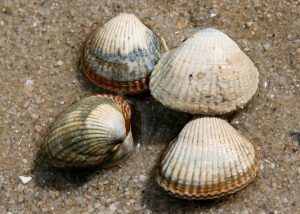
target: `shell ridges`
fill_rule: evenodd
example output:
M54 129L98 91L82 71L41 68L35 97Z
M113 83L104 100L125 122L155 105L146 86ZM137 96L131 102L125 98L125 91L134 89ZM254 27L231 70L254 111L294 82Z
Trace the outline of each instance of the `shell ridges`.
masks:
M237 191L245 187L253 180L256 175L258 167L259 159L258 155L253 145L244 137L225 121L217 118L196 118L187 124L176 139L168 146L159 163L156 173L156 180L161 187L172 195L176 197L188 199L208 199L220 197Z
M131 112L129 104L122 98L117 96L103 94L87 97L74 104L58 118L51 128L47 136L46 141L42 149L44 156L50 164L56 167L63 168L103 167L104 163L114 164L111 160L119 161L125 158L133 148L133 141L131 136L130 123ZM119 152L120 148L122 148L122 152ZM126 146L123 145L126 141Z
M230 112L239 108L243 108L255 93L258 87L259 75L255 66L248 56L244 54L235 42L224 33L215 29L209 29L201 30L188 39L177 48L171 51L160 60L152 73L150 80L150 89L153 97L167 107L194 114L207 114L211 115L224 114Z
M117 92L130 93L139 93L148 89L149 76L160 57L160 45L157 36L141 22L137 17L132 14L124 14L124 13L115 17L98 29L89 35L84 45L82 52L80 61L83 69L88 78L95 84L100 87Z

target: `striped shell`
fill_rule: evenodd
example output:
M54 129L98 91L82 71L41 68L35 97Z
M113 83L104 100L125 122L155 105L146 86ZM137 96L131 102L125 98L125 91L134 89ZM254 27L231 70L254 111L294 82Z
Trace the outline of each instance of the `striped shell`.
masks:
M225 121L217 118L196 118L189 122L183 129L177 138L169 146L165 152L160 162L157 170L156 179L159 185L170 194L176 197L187 199L210 199L220 197L237 191L243 188L253 180L257 172L259 160L258 154L254 147L248 140Z
M83 99L72 106L60 116L51 128L47 136L46 141L42 148L45 156L49 163L56 167L63 168L78 168L107 167L116 164L127 156L133 148L133 141L130 126L131 109L129 105L122 97L103 94L101 95L91 96Z
M81 64L86 75L94 84L102 88L117 92L132 94L141 92L147 90L149 81L150 74L160 57L160 46L158 38L155 33L146 27L137 17L132 14L120 14L109 21L89 36L84 46L81 57Z
M215 29L208 28L200 31L187 40L177 48L170 52L161 59L155 68L151 76L150 83L150 88L152 96L164 105L170 108L194 114L207 114L212 115L228 113L238 108L243 108L255 93L258 87L259 75L256 68L247 55L245 55L235 42L222 32Z

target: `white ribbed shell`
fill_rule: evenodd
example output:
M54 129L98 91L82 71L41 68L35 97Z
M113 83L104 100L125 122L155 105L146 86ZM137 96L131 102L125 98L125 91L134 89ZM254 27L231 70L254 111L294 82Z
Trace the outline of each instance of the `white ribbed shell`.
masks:
M259 75L256 68L247 55L245 55L235 42L222 32L215 29L208 28L198 32L160 60L152 73L150 81L150 89L153 97L167 107L194 114L208 114L212 115L228 113L238 108L242 108L251 98L255 93L258 87Z
M254 147L251 143L224 120L216 118L196 118L189 122L183 129L175 141L172 142L164 154L159 165L156 179L160 186L173 195L180 198L193 199L204 199L220 197L227 194L232 193L244 187L253 180L256 175L258 166L258 155Z
M149 29L133 14L129 14L121 13L121 14L113 18L93 33L88 39L83 50L81 62L85 72L92 81L99 86L111 90L116 91L133 93L148 88L146 81L160 57L160 45L157 36Z
M72 167L76 168L113 165L128 155L131 149L133 143L130 128L130 108L126 101L121 98L121 97L103 94L103 95L92 96L85 98L73 105L56 120L49 132L45 143L43 149L45 156L50 163L57 167Z

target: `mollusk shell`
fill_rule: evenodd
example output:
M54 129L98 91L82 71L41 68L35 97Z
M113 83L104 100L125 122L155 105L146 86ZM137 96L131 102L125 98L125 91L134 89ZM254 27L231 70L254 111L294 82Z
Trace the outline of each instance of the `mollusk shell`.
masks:
M253 180L257 172L259 160L258 154L253 145L243 136L225 121L217 118L197 118L189 122L183 129L179 135L168 147L163 155L158 167L156 174L156 179L159 185L170 194L176 197L187 199L210 199L220 197L237 191L243 188Z
M160 47L159 40L155 33L146 27L137 17L132 14L124 14L122 13L109 21L89 36L84 46L81 57L81 64L86 75L93 83L102 88L117 92L121 92L130 94L142 92L148 89L149 78L153 69L160 57Z
M83 99L72 106L58 118L51 128L47 136L46 141L42 148L45 156L49 163L56 167L63 168L88 168L97 167L101 168L110 166L116 164L123 159L128 156L133 147L133 142L130 125L131 110L129 105L122 97L103 94L101 95L91 96Z
M155 68L151 76L150 83L150 88L152 96L164 105L170 108L194 114L207 114L212 115L228 113L238 108L242 108L251 98L255 93L258 87L259 75L255 66L248 56L244 54L235 42L222 32L215 29L207 28L196 33L177 48L162 57Z

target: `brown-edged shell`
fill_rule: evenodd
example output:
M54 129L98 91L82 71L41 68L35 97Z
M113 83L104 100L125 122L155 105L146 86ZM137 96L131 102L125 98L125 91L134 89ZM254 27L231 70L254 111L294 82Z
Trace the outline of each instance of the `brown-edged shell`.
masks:
M121 160L128 156L133 147L133 142L130 125L131 110L129 105L122 97L105 94L101 94L84 98L73 105L58 118L51 128L47 136L42 148L44 156L51 165L61 168L90 168L97 167L101 168L117 164Z
M151 76L150 83L150 88L152 96L164 105L170 108L194 114L206 114L213 115L224 114L235 110L238 108L243 108L255 93L258 87L259 74L255 66L248 56L242 51L234 41L222 32L213 28L208 28L198 32L188 39L177 48L162 57L155 68Z
M156 173L156 179L159 185L170 194L176 197L187 199L197 199L195 200L217 198L237 191L248 185L256 176L259 162L258 154L252 143L225 121L217 118L196 118L189 122L183 129L177 138L171 142L160 161Z
M113 18L101 27L89 35L84 45L81 56L81 64L85 74L95 84L100 87L108 90L130 94L139 93L148 89L149 77L153 69L160 57L160 45L159 40L155 33L146 27L137 17L132 14L121 13L121 14Z

